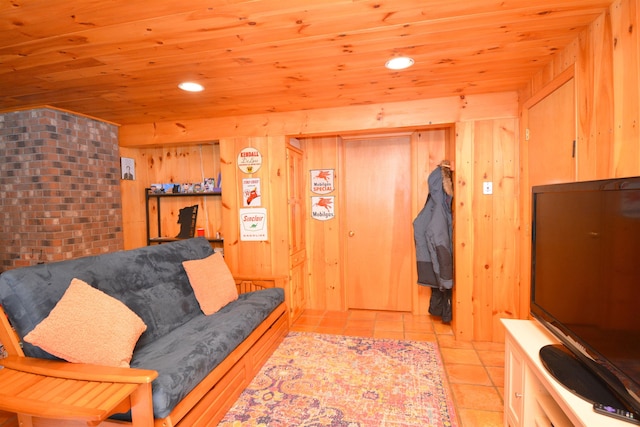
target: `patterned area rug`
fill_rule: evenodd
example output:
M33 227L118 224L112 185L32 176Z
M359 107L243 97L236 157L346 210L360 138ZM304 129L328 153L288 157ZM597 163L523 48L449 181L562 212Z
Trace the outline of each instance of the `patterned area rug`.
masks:
M451 396L436 343L353 337L296 332L290 332L218 426L267 426L271 427L312 426L360 427L371 426L404 426L437 427L458 425Z

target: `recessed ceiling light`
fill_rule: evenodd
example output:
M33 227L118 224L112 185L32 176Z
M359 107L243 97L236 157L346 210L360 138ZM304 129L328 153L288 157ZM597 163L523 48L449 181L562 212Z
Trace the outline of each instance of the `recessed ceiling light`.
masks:
M414 64L414 60L409 57L394 57L386 62L385 67L392 70L400 70L408 68Z
M204 90L203 86L197 83L193 82L182 82L177 86L181 89L185 91L192 92L199 92Z

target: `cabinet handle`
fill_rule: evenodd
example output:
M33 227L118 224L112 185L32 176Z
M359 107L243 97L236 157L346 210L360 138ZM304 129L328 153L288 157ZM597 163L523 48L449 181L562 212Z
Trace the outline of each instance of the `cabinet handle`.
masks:
M523 396L523 394L519 392L515 392L514 394L516 398L522 398Z

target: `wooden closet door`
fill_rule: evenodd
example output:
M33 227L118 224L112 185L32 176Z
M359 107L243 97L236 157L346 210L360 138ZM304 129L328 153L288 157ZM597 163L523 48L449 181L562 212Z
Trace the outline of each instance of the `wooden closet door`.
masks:
M574 79L571 79L528 109L528 119L525 124L527 131L525 136L528 149L529 182L530 186L562 182L576 181L576 156L577 152L576 139L576 119Z
M408 135L345 140L344 187L345 218L344 223L345 271L348 308L402 311L412 311L412 291L411 272L414 267L411 254L413 242L411 210L410 151L410 139Z
M289 274L288 303L291 323L297 319L305 308L306 303L307 275L306 236L305 220L306 218L304 194L305 196L304 165L303 151L292 146L287 146L286 151L287 165L288 195L289 251Z

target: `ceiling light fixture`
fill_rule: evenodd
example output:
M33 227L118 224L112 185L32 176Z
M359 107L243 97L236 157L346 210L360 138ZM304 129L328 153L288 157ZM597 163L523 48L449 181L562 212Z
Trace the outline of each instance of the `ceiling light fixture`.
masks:
M203 86L197 83L193 82L182 82L177 86L181 89L185 91L192 92L200 92L204 90Z
M390 59L386 62L385 67L391 70L400 70L405 69L413 65L415 61L411 58L402 56L400 57L395 57Z

